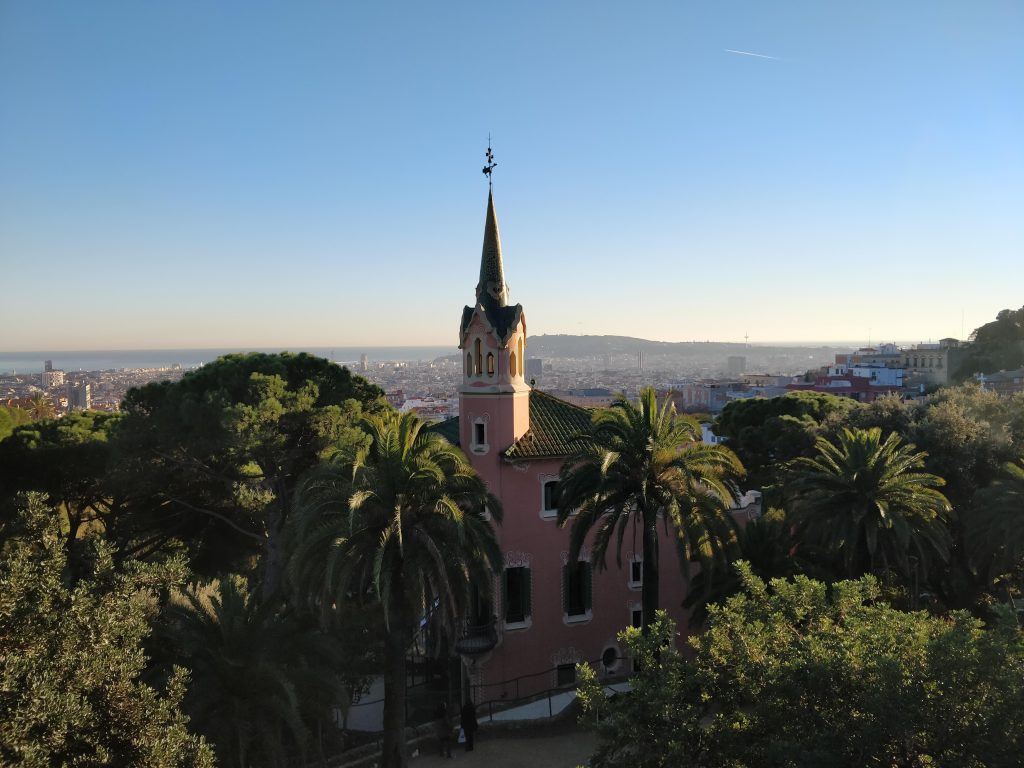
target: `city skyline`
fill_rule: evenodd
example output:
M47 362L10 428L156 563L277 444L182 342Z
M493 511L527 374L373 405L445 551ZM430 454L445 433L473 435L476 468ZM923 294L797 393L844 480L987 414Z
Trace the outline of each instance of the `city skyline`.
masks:
M965 336L1006 308L1019 308L1024 204L1024 9L1008 3L867 3L838 8L805 1L779 7L747 2L696 8L661 2L626 12L608 4L525 4L505 9L458 3L439 9L410 4L358 7L326 3L242 5L6 4L0 10L0 252L7 288L0 306L0 351L456 345L458 311L473 295L485 209L484 149L490 132L495 154L494 192L512 301L524 305L530 334L622 335L661 341L817 343L828 339L919 342Z

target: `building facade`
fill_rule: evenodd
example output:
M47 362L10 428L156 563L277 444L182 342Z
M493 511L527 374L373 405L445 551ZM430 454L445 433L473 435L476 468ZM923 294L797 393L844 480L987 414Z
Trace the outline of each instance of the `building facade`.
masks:
M493 197L489 194L479 277L474 305L463 309L458 336L464 372L459 392L459 416L434 428L461 448L503 506L503 522L494 528L504 556L504 570L494 586L492 604L481 604L455 647L462 657L465 685L477 704L516 700L575 681L575 663L602 661L598 668L608 675L629 671L615 635L625 626L641 622L641 536L625 536L620 566L611 552L605 569L591 569L589 548L584 547L577 562L569 562L569 530L557 526L557 491L562 464L571 450L571 437L589 426L591 411L531 387L526 377L527 322L522 304L510 305ZM685 634L687 622L681 605L685 595L673 541L663 532L661 564L661 601Z

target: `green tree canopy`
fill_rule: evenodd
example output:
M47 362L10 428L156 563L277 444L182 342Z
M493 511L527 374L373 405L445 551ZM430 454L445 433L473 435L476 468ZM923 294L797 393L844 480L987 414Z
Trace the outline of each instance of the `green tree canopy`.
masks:
M854 576L867 572L885 572L891 569L905 575L911 572L911 557L925 565L949 560L949 535L944 523L951 509L948 501L937 489L944 484L942 478L920 471L924 464L924 454L907 445L894 433L882 441L880 428L866 430L844 430L834 443L824 438L818 438L815 458L799 457L792 462L788 486L789 508L803 540L835 553L842 561L846 574Z
M294 526L289 571L297 599L320 611L326 625L331 625L334 608L353 601L379 600L388 629L384 650L385 672L384 738L382 767L404 767L408 759L404 741L406 676L405 660L414 632L424 618L438 623L452 631L468 610L472 585L487 593L502 562L490 518L501 521L501 507L460 451L438 435L426 431L413 413L401 415L389 410L364 421L371 441L353 456L342 450L310 476L300 492Z
M160 621L161 654L190 669L192 681L182 705L198 731L214 745L221 764L260 767L290 766L292 758L306 754L315 722L329 717L330 709L346 699L339 670L345 665L332 638L303 623L282 605L256 600L241 577L234 576L174 591Z
M851 399L817 392L799 391L773 398L751 398L733 401L727 404L715 423L715 433L727 439L727 444L738 456L747 470L751 484L761 487L770 486L778 482L778 469L786 462L799 456L811 455L824 422L838 418L857 408L858 404Z
M625 532L632 526L640 526L642 534L642 613L645 628L659 606L659 516L676 534L681 569L686 573L690 559L698 559L706 570L725 564L736 539L735 524L729 512L744 468L729 448L702 443L700 426L693 418L678 415L669 399L659 406L653 388L643 388L637 405L620 394L611 407L596 412L589 432L575 437L577 448L562 467L558 506L558 523L563 526L572 518L569 561L575 561L589 536L593 535L591 557L595 567L604 567L608 549L614 543L619 561Z
M180 669L173 674L163 694L139 680L146 663L141 644L149 632L147 605L184 575L183 569L136 565L123 574L114 569L109 548L99 538L92 538L94 567L89 577L67 586L65 538L39 494L28 496L19 520L20 531L0 549L0 763L11 766L100 765L149 766L213 766L210 747L187 731L188 720L179 709L187 679Z
M31 415L25 410L21 408L15 407L0 406L0 442L2 442L13 430L17 426L28 423L31 419Z
M366 436L356 427L363 410L382 407L381 390L331 362L304 353L258 354L230 354L185 375L180 382L159 382L129 392L124 402L125 422L118 431L121 473L134 498L147 499L161 518L166 531L190 543L195 569L214 574L242 564L253 553L262 553L262 592L268 596L277 592L281 574L281 536L290 514L293 494L300 477L338 444L363 442Z
M1018 624L1009 616L987 629L963 611L944 618L895 610L879 600L879 588L873 577L827 585L802 576L765 583L740 564L743 593L711 608L707 630L690 640L695 656L688 662L672 651L674 628L663 614L647 639L628 629L620 637L641 663L641 672L632 679L633 693L607 702L592 673L584 673L581 700L589 710L600 710L599 745L593 767L702 765L708 768L838 768L946 766L1002 767L1018 766L1024 743L1024 645Z
M971 335L971 342L966 355L956 372L955 377L962 381L977 373L992 373L1001 370L1013 370L1024 366L1024 307L1017 310L1004 309L998 313L996 319L976 329Z
M18 492L37 491L46 493L60 515L66 550L75 565L74 548L78 537L89 530L100 530L115 538L118 548L129 551L127 539L117 539L113 528L122 509L122 501L108 481L107 473L111 457L111 435L120 419L119 415L93 411L80 411L55 419L42 420L16 427L8 438L0 443L0 465L5 469L0 475L0 498L12 500Z

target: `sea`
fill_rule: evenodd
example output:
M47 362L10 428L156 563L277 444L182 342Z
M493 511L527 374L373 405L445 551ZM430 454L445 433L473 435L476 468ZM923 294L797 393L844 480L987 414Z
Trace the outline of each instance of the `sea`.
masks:
M176 366L187 369L198 367L226 354L238 352L255 352L276 353L284 350L277 348L212 348L207 349L111 350L75 351L44 350L21 352L0 352L0 374L38 373L44 370L44 361L51 360L53 368L68 371L93 371L132 368L164 368ZM294 347L287 350L293 352L307 352L352 367L357 367L363 354L367 355L368 363L430 361L440 357L456 354L458 350L453 346L373 347Z

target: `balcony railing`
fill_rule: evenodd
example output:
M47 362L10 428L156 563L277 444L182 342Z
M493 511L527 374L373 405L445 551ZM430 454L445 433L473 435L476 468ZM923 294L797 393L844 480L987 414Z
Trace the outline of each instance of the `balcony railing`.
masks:
M496 646L498 638L494 618L484 622L480 620L467 620L462 635L456 640L455 650L458 654L467 655L477 655L486 653Z

